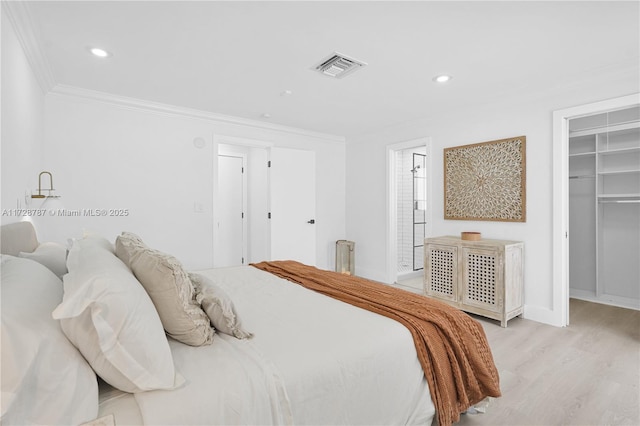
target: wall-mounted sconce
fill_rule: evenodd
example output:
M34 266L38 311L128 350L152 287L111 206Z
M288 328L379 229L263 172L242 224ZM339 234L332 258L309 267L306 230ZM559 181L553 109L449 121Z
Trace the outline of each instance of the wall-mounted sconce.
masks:
M54 193L55 189L53 189L53 177L50 172L41 172L38 176L38 194L32 194L30 198L46 198L42 204L41 209L45 208L49 209L55 206L59 208L61 204L59 200L60 200L60 196ZM49 188L42 188L42 175L49 175ZM43 195L42 191L50 191L47 195Z
M43 171L39 174L38 183L38 194L32 194L30 198L60 198L60 196L55 195L53 191L54 191L52 178L52 174L47 171ZM42 182L41 182L43 173L49 176L50 183L49 188L42 188ZM49 191L48 195L41 194L43 190Z
M46 170L39 173L38 182L38 190L37 194L31 194L30 198L27 194L26 201L27 206L31 204L32 199L44 199L41 205L36 208L50 211L49 212L49 216L56 216L58 211L63 207L59 196L54 193L53 181L52 174ZM43 187L42 182L43 175L48 175L49 179L49 188ZM45 196L42 191L49 191Z

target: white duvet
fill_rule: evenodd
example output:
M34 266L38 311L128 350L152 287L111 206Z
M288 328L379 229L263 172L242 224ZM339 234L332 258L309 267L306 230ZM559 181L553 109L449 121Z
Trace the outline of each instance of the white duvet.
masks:
M176 368L187 382L181 389L138 393L134 396L145 425L265 424L367 424L430 424L435 411L410 332L401 323L324 296L249 266L197 271L212 279L230 295L246 330L254 333L252 340L240 340L219 333L211 346L195 348L174 341L170 342ZM118 404L108 399L101 404L101 415L113 413L118 425L134 422L131 412L118 412Z

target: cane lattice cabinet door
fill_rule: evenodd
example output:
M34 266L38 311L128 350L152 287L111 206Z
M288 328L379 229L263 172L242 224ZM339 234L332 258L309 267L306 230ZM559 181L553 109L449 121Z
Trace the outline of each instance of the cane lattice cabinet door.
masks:
M425 262L424 289L426 295L443 301L464 311L499 320L502 326L506 328L507 320L523 313L523 243L515 241L492 240L469 241L454 237L425 238Z

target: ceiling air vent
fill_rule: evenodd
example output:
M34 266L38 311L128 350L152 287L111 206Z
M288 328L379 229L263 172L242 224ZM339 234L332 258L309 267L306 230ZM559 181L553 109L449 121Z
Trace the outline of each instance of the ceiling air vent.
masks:
M315 70L325 75L336 78L341 78L349 74L363 66L367 65L366 63L336 52L335 51L332 55L322 60L319 64L314 67Z

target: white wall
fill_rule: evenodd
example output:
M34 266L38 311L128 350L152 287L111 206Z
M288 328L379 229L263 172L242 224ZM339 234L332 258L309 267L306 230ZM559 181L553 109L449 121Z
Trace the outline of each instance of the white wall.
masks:
M5 13L2 13L1 30L1 174L1 196L2 210L28 207L25 198L25 192L35 192L37 188L38 174L44 169L51 165L43 161L42 145L43 141L43 126L44 94L37 81L19 42L13 26ZM14 222L23 219L10 212L2 215L1 224ZM35 208L41 203L35 199L31 206Z
M453 113L429 117L372 134L349 138L347 144L347 238L356 242L356 262L358 273L369 278L384 281L388 275L386 256L386 145L422 137L432 137L432 190L431 205L433 209L432 235L458 235L462 231L480 231L485 238L520 240L525 242L525 317L545 321L553 306L552 271L552 114L554 110L638 92L638 71L618 72L612 80L611 75L593 76L570 87L550 88L548 93L538 94L536 98L522 99L515 98L498 103L462 108ZM527 213L526 223L515 223L443 220L443 148L500 139L521 135L527 136ZM366 156L367 162L358 161Z
M45 112L45 158L57 170L56 183L63 198L65 210L100 209L128 209L129 215L122 217L56 217L56 225L44 231L46 240L60 241L70 236L80 236L83 228L98 232L113 240L121 232L126 230L139 234L150 246L175 255L190 269L212 268L213 242L213 138L216 134L269 142L277 146L315 150L317 165L317 266L332 269L335 241L345 236L344 198L345 178L345 143L301 134L165 113L74 96L51 93L47 96ZM193 140L199 137L206 141L205 148L195 148ZM193 211L195 202L205 207L201 213Z

